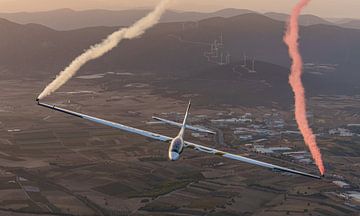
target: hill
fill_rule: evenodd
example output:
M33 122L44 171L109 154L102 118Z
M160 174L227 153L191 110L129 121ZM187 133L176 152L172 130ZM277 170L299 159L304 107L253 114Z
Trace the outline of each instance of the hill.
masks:
M131 24L148 13L150 11L146 9L126 10L115 11L109 10L91 10L77 11L65 8L57 10L38 12L0 13L0 17L4 18L17 23L24 24L34 23L43 25L58 30L69 30L89 27L104 26L126 26ZM210 18L219 17L227 18L250 13L257 13L250 10L229 8L221 10L207 13L203 12L199 12L167 11L162 18L160 22L178 22L197 21ZM334 23L313 15L302 15L300 18L300 24L306 26L321 24L332 25ZM287 14L270 12L263 15L278 21L285 21L289 18ZM345 28L348 25L344 24Z
M299 21L300 25L307 26L320 24L329 25L333 25L333 23L326 20L317 16L307 14L305 15L301 15ZM290 15L282 13L268 12L269 13L265 13L264 15L275 20L282 21L287 21Z
M354 20L356 19L352 20L351 20L347 22L342 24L343 27L349 28L360 29L360 20Z
M283 104L288 104L291 99L291 93L287 81L290 61L282 37L285 23L257 14L246 14L238 16L223 18L219 17L206 19L198 22L174 23L167 23L159 24L142 37L134 40L125 41L118 47L103 57L86 65L79 74L89 74L102 73L110 71L129 71L136 74L150 73L153 77L148 81L159 90L163 88L173 89L182 93L191 91L218 98L227 103L234 103L228 95L237 95L243 99L241 103L266 104L276 103ZM91 45L100 41L110 33L115 31L118 27L95 27L69 31L56 31L43 26L34 24L22 25L5 20L0 20L0 49L6 51L0 53L1 74L3 78L40 79L49 81L75 57ZM359 74L356 69L360 66L357 58L360 54L360 30L340 28L336 26L322 25L312 25L301 29L302 34L301 49L304 56L306 75L304 79L308 90L308 94L354 94L359 91ZM221 50L216 58L206 56L211 50L211 43L216 40L219 44L222 38L223 42ZM244 52L247 57L247 68L242 68ZM251 73L253 56L257 73ZM225 64L227 54L231 55L229 64Z
M7 13L0 13L0 17L17 23L24 24L34 23L43 25L58 30L67 30L90 27L101 26L126 26L133 23L145 15L150 11L146 9L126 10L116 11L95 9L97 10L92 10L77 11L70 9L59 9L57 10L38 12L29 12ZM162 18L160 22L173 22L196 21L212 17L229 17L253 12L253 11L242 9L224 9L218 11L209 13L193 12L167 11Z

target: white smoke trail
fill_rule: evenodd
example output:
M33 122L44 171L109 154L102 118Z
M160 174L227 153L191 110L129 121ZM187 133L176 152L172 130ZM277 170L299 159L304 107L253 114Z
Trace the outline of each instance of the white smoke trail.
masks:
M90 47L89 49L72 61L70 65L61 72L43 91L38 97L38 99L42 99L54 92L58 89L63 85L76 74L79 69L88 62L92 60L96 59L102 56L106 53L110 51L114 48L124 39L131 39L142 35L145 31L153 26L158 23L162 15L166 10L167 7L172 0L162 0L155 8L154 10L131 26L131 27L119 29L119 30L113 33L100 43Z

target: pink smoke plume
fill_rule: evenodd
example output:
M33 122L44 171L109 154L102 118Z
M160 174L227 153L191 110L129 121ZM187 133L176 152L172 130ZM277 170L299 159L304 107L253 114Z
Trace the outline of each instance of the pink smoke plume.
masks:
M301 77L303 72L303 65L302 58L300 54L298 43L299 37L299 17L302 10L308 5L311 0L300 0L293 10L287 27L287 31L284 37L284 41L287 45L289 49L289 53L291 58L293 62L291 68L291 73L289 77L289 82L293 90L295 97L295 116L299 129L303 136L304 140L306 144L309 148L313 158L321 174L324 175L325 171L324 167L321 153L317 145L316 138L312 130L309 126L307 118L306 108L305 93L304 87L302 83Z

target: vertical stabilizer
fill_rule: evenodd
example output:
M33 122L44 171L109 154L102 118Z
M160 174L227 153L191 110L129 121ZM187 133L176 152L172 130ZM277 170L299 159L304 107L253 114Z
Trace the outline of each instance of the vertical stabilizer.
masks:
M182 125L181 129L179 133L179 136L182 138L184 134L185 130L188 117L190 108L191 106L191 100L190 100L186 111L184 119Z

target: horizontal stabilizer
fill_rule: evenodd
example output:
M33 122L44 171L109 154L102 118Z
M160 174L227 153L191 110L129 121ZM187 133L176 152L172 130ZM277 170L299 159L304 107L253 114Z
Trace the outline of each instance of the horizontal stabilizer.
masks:
M207 133L215 135L216 133L216 132L201 128L188 125L186 125L186 129L188 129L198 132ZM172 121L157 117L153 116L152 118L155 120L166 123L167 124L179 127L181 128L183 125L180 123L179 123Z

